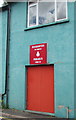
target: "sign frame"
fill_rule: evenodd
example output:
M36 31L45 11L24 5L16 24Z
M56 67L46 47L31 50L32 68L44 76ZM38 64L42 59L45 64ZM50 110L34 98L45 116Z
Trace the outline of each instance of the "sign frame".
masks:
M38 44L30 45L30 64L47 64L47 43L40 43L42 44Z

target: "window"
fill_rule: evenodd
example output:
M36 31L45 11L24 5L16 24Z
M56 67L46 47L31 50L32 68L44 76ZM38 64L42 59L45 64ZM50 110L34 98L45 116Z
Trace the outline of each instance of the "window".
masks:
M52 0L52 2L45 2L40 0L37 2L28 2L28 27L40 25L51 23L65 19L67 19L67 1L66 0L63 2L58 2L58 0Z

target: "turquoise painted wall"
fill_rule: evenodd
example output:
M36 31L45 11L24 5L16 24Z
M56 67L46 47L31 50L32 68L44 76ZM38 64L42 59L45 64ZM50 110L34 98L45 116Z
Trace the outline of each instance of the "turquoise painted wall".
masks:
M1 31L2 27L2 12L0 12L0 94L2 94L2 29ZM1 102L1 98L0 96L0 100ZM1 103L0 101L0 105L1 107Z
M11 10L11 34L10 39L11 37L10 42L10 66L9 64L10 69L9 84L9 107L18 109L23 110L25 109L25 64L27 64L27 57L25 53L27 52L26 45L27 47L27 43L25 41L25 34L24 30L26 21L26 5L25 3L21 3L15 4L17 3L13 4L12 3Z
M7 34L7 11L1 12L0 10L0 94L3 94L5 91L5 80L6 66L6 48ZM0 95L0 100L1 100L1 96ZM1 103L0 101L0 106L1 104ZM6 102L6 97L5 100Z
M59 117L66 117L66 110L64 109L58 109L59 104L60 105L63 105L72 109L72 112L70 112L69 117L72 118L74 117L74 3L68 3L68 14L69 22L46 27L42 28L34 29L26 31L23 30L26 28L27 4L28 3L19 2L21 3L12 3L11 6L11 25L10 44L10 57L9 70L10 68L9 75L9 107L18 109L23 110L26 108L26 97L25 99L26 93L25 94L26 84L26 74L25 65L29 65L29 46L33 44L46 43L48 43L48 47L47 51L48 53L47 62L51 64L54 64L54 76L55 96L55 115Z
M5 12L0 12L0 93L4 93L5 91L5 76L6 62L6 48L7 34L7 11L3 11Z
M5 79L6 69L6 51L7 37L7 11L4 11L2 14L2 93L6 92L5 91L5 81L6 77Z
M0 95L2 92L2 12L0 12ZM0 99L1 99L1 98L0 97Z
M76 117L76 1L74 4L74 106L75 112L74 110L75 115L75 119Z

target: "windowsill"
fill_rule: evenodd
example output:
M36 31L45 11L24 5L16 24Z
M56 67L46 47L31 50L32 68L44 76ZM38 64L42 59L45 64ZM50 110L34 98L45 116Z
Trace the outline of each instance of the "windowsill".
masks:
M25 30L23 31L33 30L31 29L36 29L49 26L60 24L69 22L69 19L65 19L67 20L63 20L51 23L42 25L35 26L23 29Z

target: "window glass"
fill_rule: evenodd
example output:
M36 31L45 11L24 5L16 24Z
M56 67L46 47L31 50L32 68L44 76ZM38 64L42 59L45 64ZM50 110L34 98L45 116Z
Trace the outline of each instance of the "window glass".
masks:
M29 7L29 26L32 26L36 25L36 5Z
M50 23L55 21L55 3L53 2L39 2L38 7L38 18L39 24L43 24Z
M65 19L66 17L66 2L57 2L57 20L61 19Z
M45 2L45 0L36 0L34 1L30 0L30 2L28 2L28 27L31 26L39 25L51 23L56 22L58 20L66 19L67 17L67 0L64 0L64 2L62 2L59 0L52 0L52 2Z

